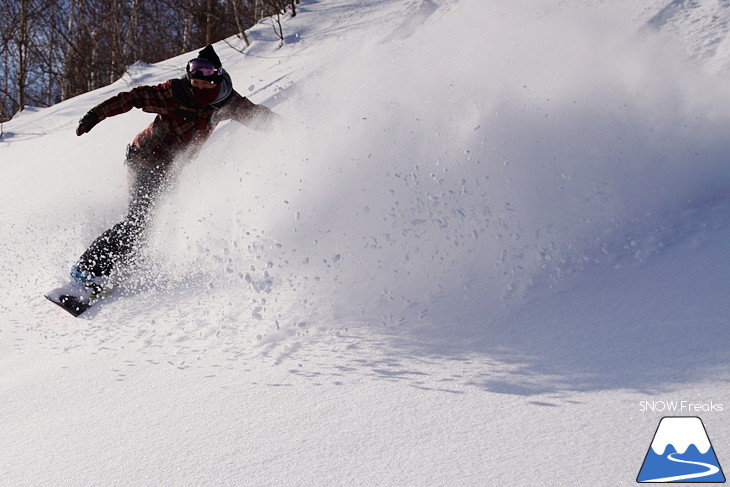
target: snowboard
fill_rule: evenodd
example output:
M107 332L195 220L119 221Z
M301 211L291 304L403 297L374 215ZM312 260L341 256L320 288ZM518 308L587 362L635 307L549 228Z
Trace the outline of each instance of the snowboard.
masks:
M78 296L67 294L55 295L52 293L44 295L47 299L60 307L75 317L79 316L93 306L97 300L85 300Z
M53 290L45 295L47 299L60 307L75 317L79 316L94 306L101 301L111 296L111 290L106 290L102 293L98 295L93 294L89 296L89 291L77 284L69 283L69 284Z

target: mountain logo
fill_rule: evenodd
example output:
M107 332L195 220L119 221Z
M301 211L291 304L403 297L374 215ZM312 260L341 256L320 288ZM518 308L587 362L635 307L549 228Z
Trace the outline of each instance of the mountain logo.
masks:
M689 483L724 483L726 480L708 436L702 420L698 417L664 417L660 421L637 478L637 482L642 483L684 482Z

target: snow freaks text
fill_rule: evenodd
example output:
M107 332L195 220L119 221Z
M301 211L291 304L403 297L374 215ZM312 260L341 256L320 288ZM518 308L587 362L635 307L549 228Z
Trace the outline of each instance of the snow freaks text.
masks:
M684 400L674 401L656 400L658 401L640 401L639 406L640 412L680 413L684 413L688 414L692 413L709 412L724 412L724 405L711 401L708 403L693 402Z

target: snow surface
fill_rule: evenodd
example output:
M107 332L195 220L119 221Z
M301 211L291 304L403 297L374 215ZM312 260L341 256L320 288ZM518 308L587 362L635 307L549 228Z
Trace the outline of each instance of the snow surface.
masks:
M153 485L347 486L632 485L662 415L701 415L721 464L730 464L729 310L730 168L728 1L542 0L537 1L435 0L303 0L297 17L284 19L285 44L281 47L268 20L251 29L249 49L233 38L215 45L239 92L281 114L285 121L271 133L258 133L233 122L220 125L201 154L186 166L161 205L138 282L128 282L125 294L75 319L53 307L42 294L65 280L67 270L93 238L124 215L126 201L125 146L153 117L138 110L107 120L79 139L73 132L80 116L116 92L178 76L191 53L153 65L134 64L119 82L45 109L27 109L4 125L1 143L0 242L4 298L0 304L0 408L2 484L10 486ZM685 401L693 410L662 411L668 401Z

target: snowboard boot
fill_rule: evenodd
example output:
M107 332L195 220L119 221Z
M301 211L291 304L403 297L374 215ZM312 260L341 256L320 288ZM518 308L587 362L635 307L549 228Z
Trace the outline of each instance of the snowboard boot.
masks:
M96 276L92 273L82 268L78 265L72 267L70 274L71 279L77 290L79 298L89 303L92 303L99 299L103 299L111 294L111 285L107 276Z
M109 296L112 294L112 285L107 276L95 276L91 273L82 269L77 265L72 268L70 275L71 279L64 285L49 292L45 297L73 315L78 316L93 306L96 302Z

